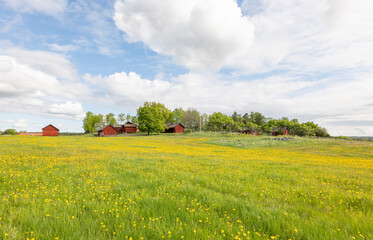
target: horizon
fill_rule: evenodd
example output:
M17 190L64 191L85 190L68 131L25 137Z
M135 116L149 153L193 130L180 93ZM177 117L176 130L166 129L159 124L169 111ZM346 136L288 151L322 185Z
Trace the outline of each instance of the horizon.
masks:
M101 0L86 2L82 0L31 1L19 0L2 0L0 7L0 130L12 129L36 132L51 123L63 132L83 132L82 121L86 112L90 111L96 114L125 113L136 115L136 109L146 101L162 102L169 109L194 107L201 113L221 112L225 114L259 112L267 117L297 119L301 122L311 121L327 129L331 136L368 137L373 136L373 17L373 1L331 0L302 1L224 0L157 1L143 0Z

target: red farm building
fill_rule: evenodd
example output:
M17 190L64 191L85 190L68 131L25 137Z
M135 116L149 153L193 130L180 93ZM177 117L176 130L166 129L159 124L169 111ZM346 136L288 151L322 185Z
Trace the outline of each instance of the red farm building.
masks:
M136 133L138 130L138 125L136 124L130 123L132 122L128 122L123 125L119 124L114 124L113 126L117 132L117 134L123 134L132 133Z
M184 133L184 126L182 124L178 123L167 123L166 125L168 129L165 130L165 133Z
M42 129L43 133L42 135L45 136L58 136L59 132L59 129L58 129L52 125L51 124L47 126Z
M117 132L116 127L115 129L112 125L109 125L105 126L98 130L98 136L101 137L106 136L110 136L117 135Z
M114 124L113 126L117 132L117 134L123 134L124 132L124 130L123 125L119 124Z
M138 125L136 124L130 123L132 122L128 122L124 124L123 127L123 133L136 133L138 130Z

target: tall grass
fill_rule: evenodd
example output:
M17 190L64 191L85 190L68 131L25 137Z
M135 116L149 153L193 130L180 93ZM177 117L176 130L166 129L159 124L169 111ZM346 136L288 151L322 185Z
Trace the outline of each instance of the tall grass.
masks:
M165 135L137 137L98 138L81 136L57 137L34 137L26 136L0 137L0 239L199 239L373 239L373 143L323 139L294 138L290 141L273 141L269 137L233 136L203 134Z

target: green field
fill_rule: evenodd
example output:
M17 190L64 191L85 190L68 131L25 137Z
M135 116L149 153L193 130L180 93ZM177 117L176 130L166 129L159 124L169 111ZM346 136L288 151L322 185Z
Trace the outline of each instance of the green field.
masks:
M158 135L103 138L88 136L39 137L35 136L0 136L0 239L293 239L373 239L373 143L366 141L353 141L329 139L294 138L288 141L274 141L272 137L262 137L214 134L205 134Z

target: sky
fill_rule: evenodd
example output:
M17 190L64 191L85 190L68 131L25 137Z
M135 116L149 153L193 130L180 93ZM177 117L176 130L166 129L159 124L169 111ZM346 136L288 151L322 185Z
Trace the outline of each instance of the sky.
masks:
M171 109L193 107L204 113L220 112L231 115L235 111L242 114L253 111L261 112L267 117L279 118L283 117L296 118L300 121L312 121L327 129L333 136L373 136L373 1L369 0L189 0L99 0L95 1L75 0L0 0L0 130L14 128L18 130L37 131L49 124L53 124L63 132L83 132L82 120L87 111L104 114L136 113L136 109L146 101L161 102Z

